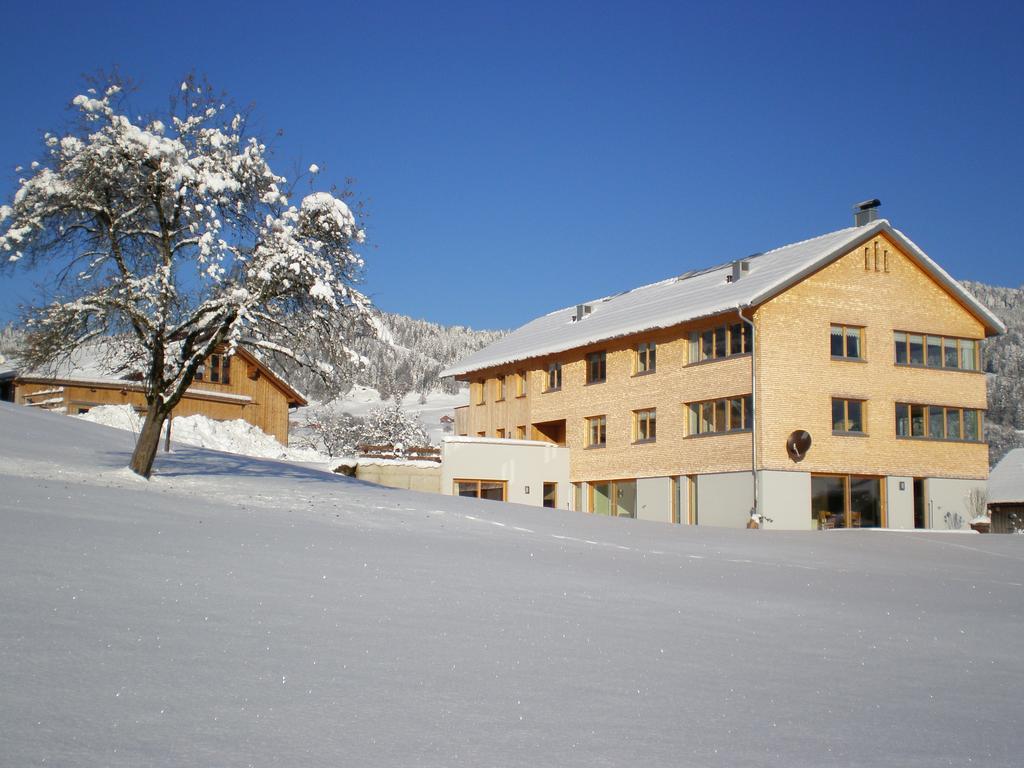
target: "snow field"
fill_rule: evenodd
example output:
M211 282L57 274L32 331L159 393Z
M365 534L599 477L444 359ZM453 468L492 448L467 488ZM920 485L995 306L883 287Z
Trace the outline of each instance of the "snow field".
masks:
M125 470L132 434L0 403L0 754L9 765L145 765L857 766L1018 765L1024 740L1015 718L1024 666L1015 643L1024 628L1024 556L1019 537L802 533L676 527L385 489L296 465L185 446L158 456L154 481L143 482Z

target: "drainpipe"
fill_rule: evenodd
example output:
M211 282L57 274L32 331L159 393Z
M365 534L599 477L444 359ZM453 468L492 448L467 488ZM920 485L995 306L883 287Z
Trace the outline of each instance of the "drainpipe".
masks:
M753 321L744 316L742 306L737 306L736 310L740 319L750 327L751 375L751 399L753 414L752 428L751 432L752 440L751 457L752 467L751 471L753 483L753 507L750 516L759 515L758 492L758 487L756 470L757 456L757 441L756 437L759 411L757 400L755 353L755 327Z

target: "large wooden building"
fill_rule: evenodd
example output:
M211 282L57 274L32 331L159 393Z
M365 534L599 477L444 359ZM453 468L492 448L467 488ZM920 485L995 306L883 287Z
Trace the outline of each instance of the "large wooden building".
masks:
M287 446L290 409L306 405L306 399L244 346L239 345L232 355L212 355L201 368L194 381L174 410L172 417L202 415L217 420L244 419ZM142 385L135 376L115 376L104 364L97 364L92 355L87 361L73 359L53 373L16 373L9 377L13 384L10 394L15 402L28 406L61 411L70 414L81 414L98 405L127 404L142 412L146 406Z
M856 209L857 225L761 254L556 311L533 321L443 372L470 383L470 403L456 411L457 435L550 441L570 448L571 507L588 512L697 524L744 526L755 509L764 526L791 529L858 527L955 528L966 524L966 494L986 482L989 461L982 429L987 398L979 342L1006 329L1001 322L901 232L875 216L877 200Z

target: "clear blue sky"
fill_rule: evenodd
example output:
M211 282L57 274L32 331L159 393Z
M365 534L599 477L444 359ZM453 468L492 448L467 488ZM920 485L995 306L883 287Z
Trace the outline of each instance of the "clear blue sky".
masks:
M115 67L144 86L139 101L158 108L190 69L205 75L241 103L254 103L259 124L268 135L280 128L275 165L282 172L314 162L322 166L321 186L353 176L370 213L366 289L383 309L473 327L512 327L556 308L847 226L853 202L879 196L883 213L957 277L1015 286L1024 283L1021 223L1024 218L1024 7L1023 3L701 3L366 3L4 3L5 114L0 123L0 198L14 192L14 167L37 158L41 132L59 127L84 73ZM0 277L0 323L10 320L16 303L30 296L26 281Z

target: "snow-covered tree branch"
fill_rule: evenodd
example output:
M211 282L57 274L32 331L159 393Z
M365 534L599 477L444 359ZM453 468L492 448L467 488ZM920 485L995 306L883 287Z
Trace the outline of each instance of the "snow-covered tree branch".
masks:
M45 304L27 310L28 364L46 363L98 335L124 338L126 359L144 371L148 412L130 467L149 477L162 425L207 356L221 349L231 350L242 340L289 357L328 377L350 366L355 354L336 335L338 315L348 316L347 328L362 327L370 304L357 287L364 262L354 249L364 240L363 231L341 193L312 192L293 205L287 179L270 169L266 144L245 134L245 117L232 111L206 86L191 78L180 84L167 114L147 119L135 118L122 106L126 92L118 81L76 96L72 102L78 117L76 128L64 135L45 134L45 157L31 165L8 205L0 206L0 257L8 266L40 268L55 276Z

